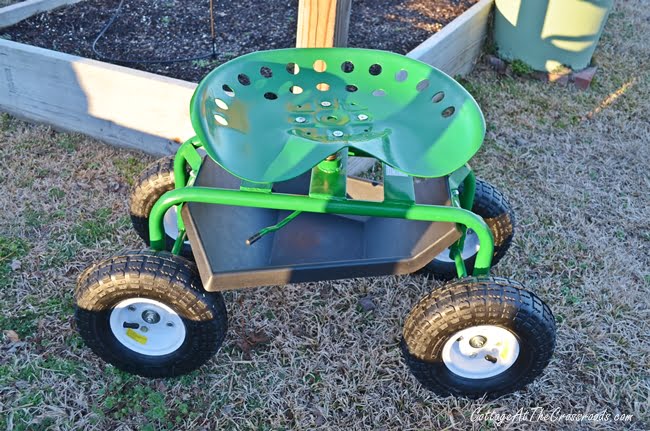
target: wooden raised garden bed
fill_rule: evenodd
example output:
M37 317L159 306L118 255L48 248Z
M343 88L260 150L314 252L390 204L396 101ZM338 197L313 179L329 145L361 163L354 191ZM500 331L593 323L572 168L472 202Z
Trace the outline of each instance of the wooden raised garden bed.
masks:
M115 145L139 149L154 154L164 154L173 151L177 143L193 135L188 112L189 101L195 87L195 83L29 45L11 40L13 27L4 28L26 18L16 12L17 8L30 6L35 14L44 11L43 7L53 7L77 2L73 0L29 0L0 9L0 77L0 110L28 119L49 124L60 129L83 133ZM408 52L407 56L427 62L454 76L468 73L476 62L486 31L493 0L480 0L432 36ZM363 45L355 42L351 46ZM354 31L351 23L350 32Z

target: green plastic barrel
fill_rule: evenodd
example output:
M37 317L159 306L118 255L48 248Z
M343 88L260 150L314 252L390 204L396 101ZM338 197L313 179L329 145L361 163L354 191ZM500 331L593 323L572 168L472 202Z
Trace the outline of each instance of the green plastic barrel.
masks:
M536 70L545 71L552 71L563 65L578 71L588 67L614 0L496 0L496 7L494 27L494 35L499 57L511 61L518 59L524 62Z

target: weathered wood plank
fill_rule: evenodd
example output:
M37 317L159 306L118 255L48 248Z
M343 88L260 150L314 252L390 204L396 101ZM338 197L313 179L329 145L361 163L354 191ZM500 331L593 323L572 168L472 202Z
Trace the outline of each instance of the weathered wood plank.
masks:
M494 0L481 0L438 32L408 53L407 56L433 65L451 76L462 75L471 72L479 55L488 30L488 19L493 6Z
M17 23L29 17L39 13L48 11L61 6L77 3L82 0L25 0L25 1L13 4L0 9L0 28L6 27Z
M174 146L173 142L188 138L193 135L188 109L195 84L109 64L0 39L0 109L22 117L50 124L61 129L83 133L115 145L135 148L151 153L161 154L169 152Z
M348 36L349 20L352 0L299 0L296 46L300 48L307 47L321 47L346 46Z

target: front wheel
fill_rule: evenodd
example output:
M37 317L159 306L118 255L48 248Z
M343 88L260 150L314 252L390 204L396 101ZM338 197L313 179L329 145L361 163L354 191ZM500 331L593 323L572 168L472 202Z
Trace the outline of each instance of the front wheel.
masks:
M442 396L463 396L477 398L487 395L491 399L520 389L540 375L551 359L555 345L555 322L549 307L534 294L524 289L521 284L504 278L488 277L470 277L453 282L427 295L415 306L405 320L401 345L405 361L412 373L423 386Z
M492 262L492 266L496 265L506 253L512 242L515 229L515 214L504 195L494 186L483 180L477 178L474 202L471 211L482 217L490 229L494 240L494 252ZM450 255L450 249L447 248L422 269L440 280L450 280L457 277L457 272L454 260ZM472 273L480 245L477 234L472 230L468 228L461 255L464 261L468 274Z
M132 188L129 203L130 214L133 227L137 234L142 238L146 245L150 245L149 232L149 215L155 203L167 192L175 188L174 169L174 156L168 156L155 161L146 167ZM165 235L166 250L171 251L175 241L179 233L177 223L177 207L173 206L164 214L163 223ZM180 252L181 256L194 260L189 240L185 241Z
M203 289L195 264L183 258L166 252L146 251L133 252L109 258L87 269L80 277L75 294L75 318L78 330L87 345L100 357L118 368L127 372L149 377L171 377L187 373L201 366L215 354L224 340L227 328L227 313L221 293L208 293Z

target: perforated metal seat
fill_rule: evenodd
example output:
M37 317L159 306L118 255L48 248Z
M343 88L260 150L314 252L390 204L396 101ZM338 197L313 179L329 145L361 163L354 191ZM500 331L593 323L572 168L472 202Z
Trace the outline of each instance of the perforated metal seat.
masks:
M449 76L427 64L391 52L349 48L327 48L323 49L287 49L255 52L230 61L213 70L197 87L191 103L191 116L194 129L210 157L232 174L252 182L278 182L293 178L307 171L328 156L346 147L365 153L411 176L436 177L447 175L465 164L478 150L484 138L485 125L481 110L468 92Z

